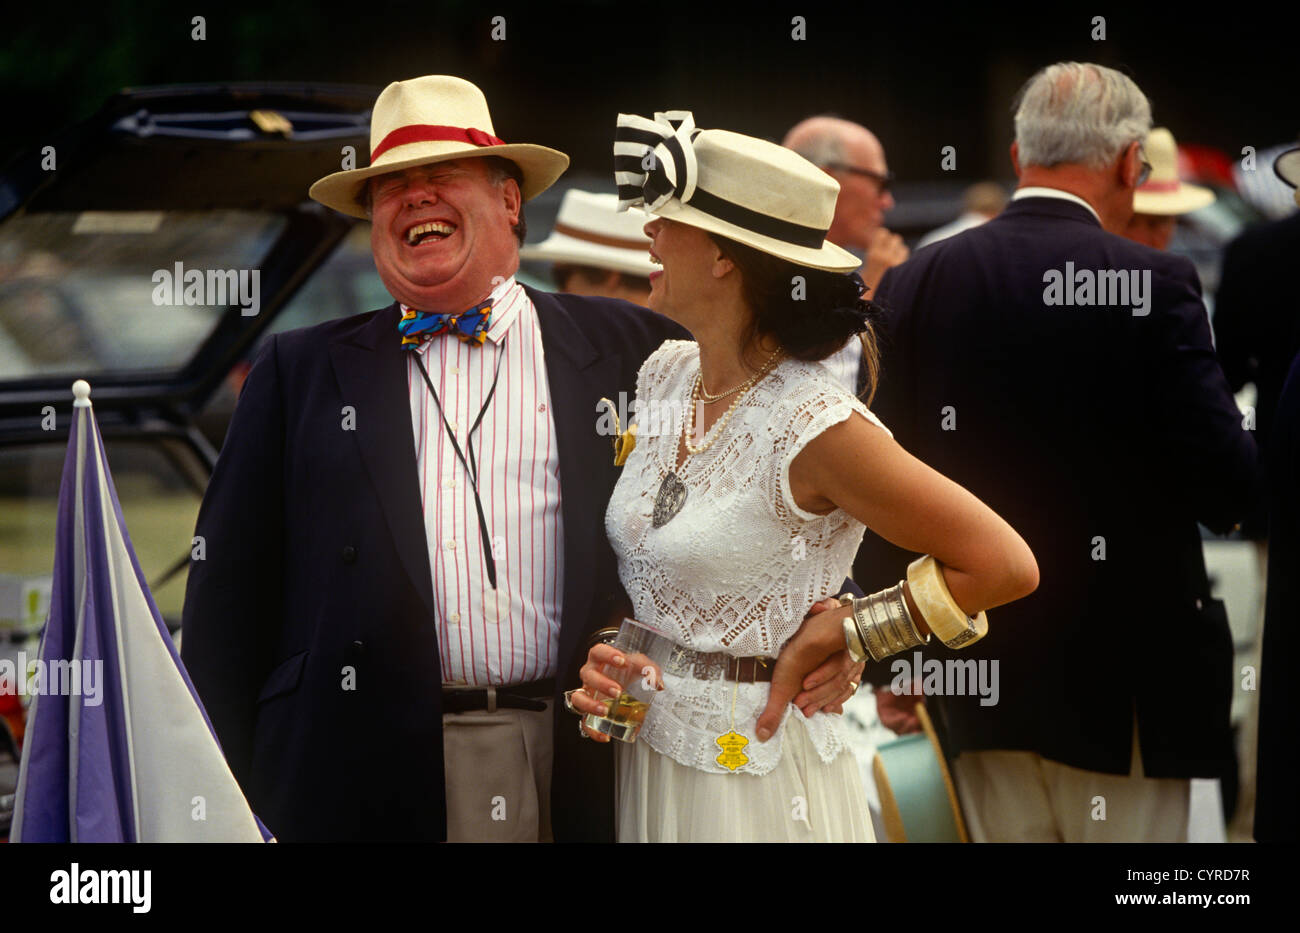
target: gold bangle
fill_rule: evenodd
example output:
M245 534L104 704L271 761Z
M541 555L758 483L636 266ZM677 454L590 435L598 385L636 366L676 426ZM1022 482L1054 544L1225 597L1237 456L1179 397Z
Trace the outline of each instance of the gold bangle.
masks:
M929 554L912 562L908 567L907 582L913 599L933 634L949 648L960 648L978 641L988 633L987 614L983 610L974 617L967 616L953 598L943 577L940 564Z

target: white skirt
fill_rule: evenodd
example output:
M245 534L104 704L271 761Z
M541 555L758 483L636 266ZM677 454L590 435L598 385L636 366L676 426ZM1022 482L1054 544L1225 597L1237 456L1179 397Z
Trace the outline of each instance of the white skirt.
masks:
M798 717L792 717L783 731L781 760L769 774L713 774L682 765L639 741L617 749L617 837L620 842L875 842L870 815L857 763L852 751L844 750L829 765L822 761Z

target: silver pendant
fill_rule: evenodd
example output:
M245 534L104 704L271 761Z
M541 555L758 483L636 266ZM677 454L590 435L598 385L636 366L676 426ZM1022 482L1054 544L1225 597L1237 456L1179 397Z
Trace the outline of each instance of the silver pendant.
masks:
M653 527L661 527L673 518L682 508L687 498L687 489L673 471L669 472L664 478L656 496L652 516Z

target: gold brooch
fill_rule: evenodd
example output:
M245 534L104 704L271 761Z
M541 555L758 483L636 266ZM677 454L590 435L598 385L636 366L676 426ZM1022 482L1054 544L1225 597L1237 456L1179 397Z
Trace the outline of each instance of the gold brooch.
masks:
M613 420L614 431L613 444L615 457L614 465L620 467L624 465L628 456L634 448L636 443L637 424L629 424L627 431L623 431L616 407L612 401L604 397L600 401L608 406L610 414Z

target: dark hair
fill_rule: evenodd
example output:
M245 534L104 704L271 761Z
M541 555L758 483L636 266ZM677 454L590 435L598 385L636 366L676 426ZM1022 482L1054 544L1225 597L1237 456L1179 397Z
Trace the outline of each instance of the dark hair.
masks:
M522 172L513 161L497 156L482 157L488 170L489 180L494 184L502 184L506 178L513 179L520 188L522 195L523 181ZM371 178L367 178L362 184L356 200L369 216L372 207ZM521 198L518 222L511 228L520 246L524 244L527 229L524 208L524 202Z
M851 337L860 336L867 365L867 404L873 398L879 378L879 352L871 321L880 311L879 306L862 298L864 287L860 276L815 269L785 260L725 237L708 233L723 255L734 263L741 273L742 296L754 313L746 338L747 344L760 335L773 336L790 357L808 361L824 360L842 348Z

